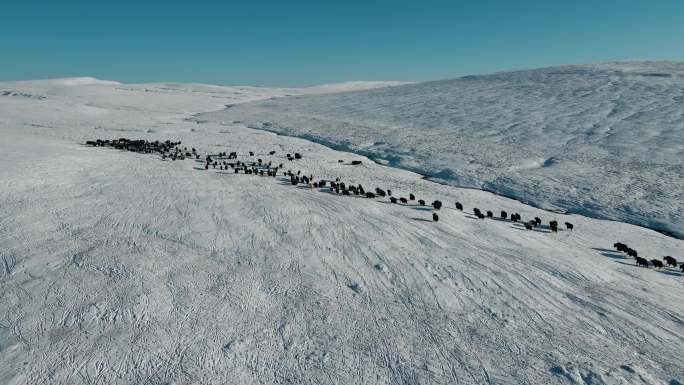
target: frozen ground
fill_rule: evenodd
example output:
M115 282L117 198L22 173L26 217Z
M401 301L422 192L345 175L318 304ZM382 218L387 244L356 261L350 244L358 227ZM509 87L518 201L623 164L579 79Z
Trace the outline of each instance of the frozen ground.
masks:
M481 188L521 200L546 209L565 210L590 216L630 222L684 237L684 63L637 62L559 67L461 78L453 80L414 84L361 92L269 100L205 115L203 119L222 121L242 120L255 127L309 139L372 157L379 161L421 173L439 181L461 186Z
M671 268L659 270L633 267L633 260L608 250L615 241L624 241L650 259L669 254L684 260L682 241L633 225L546 212L490 193L432 183L411 172L375 164L358 155L338 152L319 144L252 129L241 123L207 123L195 114L246 101L309 91L190 85L122 85L87 79L0 84L0 115L0 384L676 384L684 383L684 275ZM237 151L245 161L247 151L310 174L392 189L399 196L411 192L428 201L439 198L445 203L438 224L430 221L431 212L415 206L390 205L385 201L345 197L291 185L280 180L206 170L194 161L161 161L158 157L80 146L80 140L121 137L179 140L204 152ZM524 219L536 216L575 223L575 232L525 231L509 222L477 219L452 209L456 199L471 207L521 213ZM285 152L302 152L304 159L290 163L284 157ZM353 168L348 161L364 160L364 164Z

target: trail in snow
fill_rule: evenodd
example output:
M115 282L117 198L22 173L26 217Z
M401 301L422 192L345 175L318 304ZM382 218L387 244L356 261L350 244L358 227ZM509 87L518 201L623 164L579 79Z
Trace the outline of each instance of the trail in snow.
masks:
M683 382L684 277L676 269L637 269L631 259L609 249L616 240L624 241L647 257L680 256L684 242L634 225L546 212L493 194L432 183L411 172L377 165L358 155L342 153L311 142L250 129L241 123L197 123L186 118L193 114L219 107L235 95L195 92L183 87L157 92L152 85L105 85L57 86L34 81L30 87L13 84L12 89L47 98L0 98L0 130L6 140L0 141L0 254L8 267L0 277L0 384L258 383L609 384L674 384ZM431 223L429 210L290 186L289 181L202 169L203 161L161 161L158 157L79 145L86 140L117 136L177 140L204 153L238 151L241 160L250 160L249 154L318 177L392 189L394 195L444 201L439 223ZM452 208L457 199L471 209L518 212L526 219L536 216L575 223L575 232L528 232L507 221L477 220ZM280 90L245 91L242 100L278 96ZM287 162L284 153L303 153L302 160ZM362 160L363 165L349 166L351 160Z

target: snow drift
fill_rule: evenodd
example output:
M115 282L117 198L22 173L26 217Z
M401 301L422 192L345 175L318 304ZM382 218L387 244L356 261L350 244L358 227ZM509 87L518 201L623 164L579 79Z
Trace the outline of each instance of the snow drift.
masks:
M548 209L562 210L638 224L684 237L684 63L639 62L568 66L466 77L458 79L406 85L367 91L262 101L202 116L211 120L244 120L254 127L318 141L337 148L358 152L384 163L419 172L441 182L489 190Z

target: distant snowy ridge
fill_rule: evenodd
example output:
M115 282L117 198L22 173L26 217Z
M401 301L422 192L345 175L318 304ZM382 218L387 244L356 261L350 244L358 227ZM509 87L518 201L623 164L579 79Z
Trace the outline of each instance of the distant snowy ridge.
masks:
M315 96L305 96L252 103L218 113L204 114L201 119L245 121L253 127L318 141L337 148L361 153L384 163L419 172L439 181L461 186L481 188L524 201L546 209L566 210L596 217L630 222L684 237L684 62L627 62L566 66L464 77L459 79L412 84L365 91Z

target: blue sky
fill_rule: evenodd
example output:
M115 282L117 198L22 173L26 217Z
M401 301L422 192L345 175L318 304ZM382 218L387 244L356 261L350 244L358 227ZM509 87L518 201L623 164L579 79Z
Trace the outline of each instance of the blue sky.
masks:
M448 1L270 1L127 1L24 1L2 0L0 4L0 80L8 80L79 76L89 76L126 82L168 81L266 85L304 85L353 80L429 80L451 78L463 75L552 65L629 59L684 60L684 0L594 0L534 1L530 0Z

